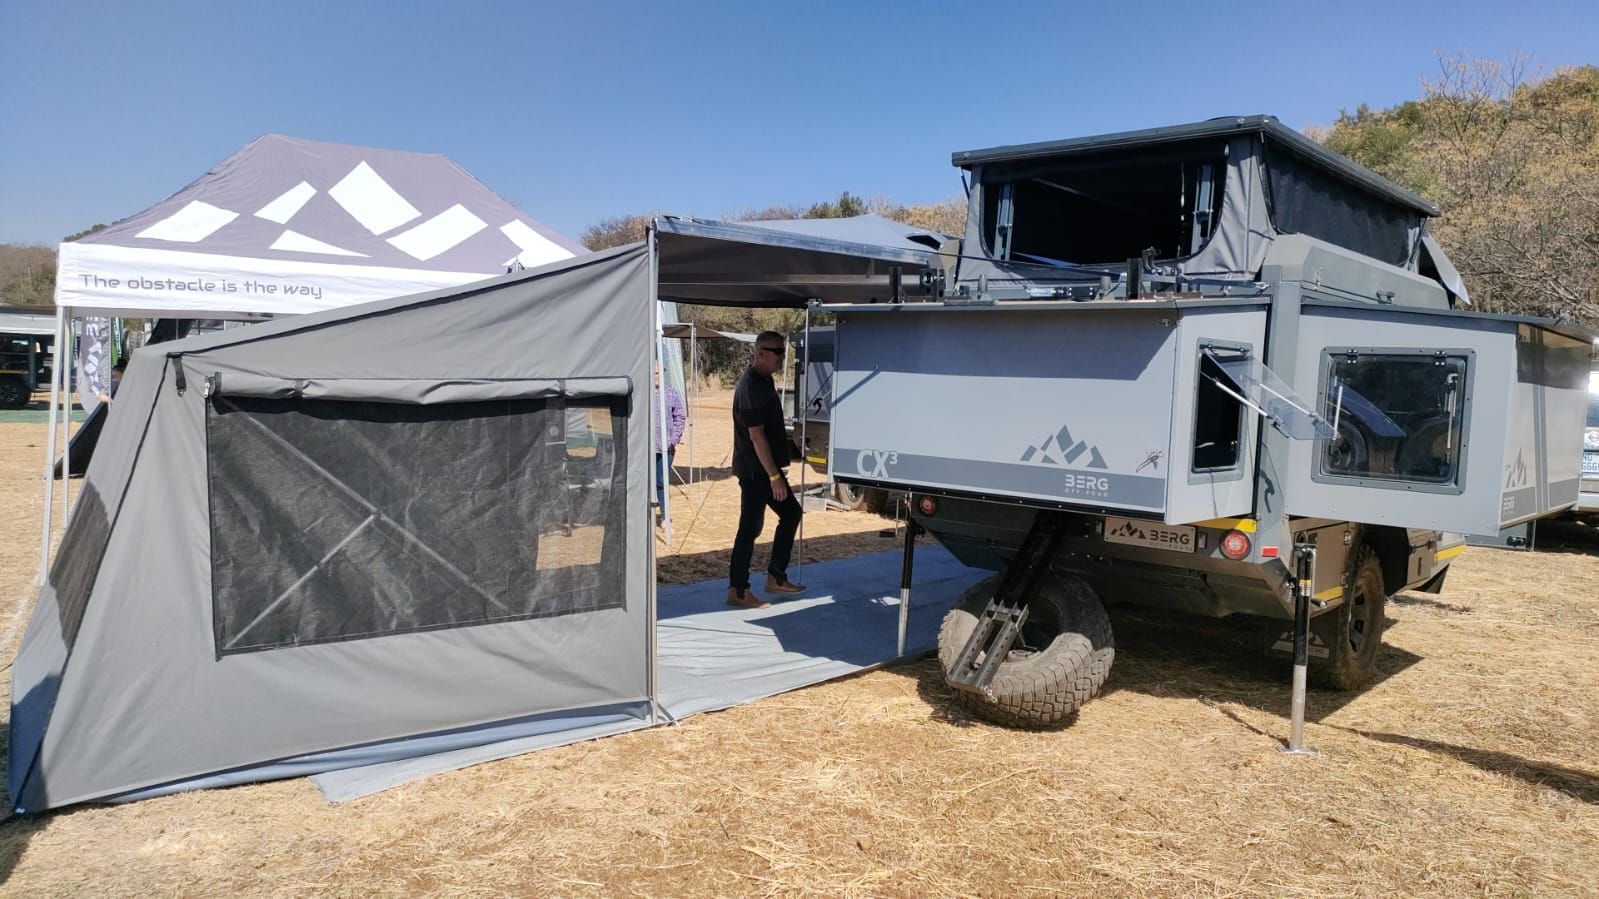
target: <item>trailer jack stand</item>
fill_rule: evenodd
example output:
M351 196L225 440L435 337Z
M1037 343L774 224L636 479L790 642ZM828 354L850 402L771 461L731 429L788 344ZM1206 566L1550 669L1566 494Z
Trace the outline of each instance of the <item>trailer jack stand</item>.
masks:
M1286 744L1279 746L1279 750L1289 755L1316 756L1317 750L1304 746L1304 726L1308 665L1309 614L1313 592L1316 548L1313 544L1299 544L1294 547L1296 574L1293 589L1295 606L1293 650L1293 666L1289 738Z
M952 688L985 695L993 677L1020 637L1029 612L1028 602L1049 570L1049 562L1066 530L1067 518L1058 513L1041 509L1037 515L1014 560L1001 577L997 591L980 614L972 634L960 652L945 679Z

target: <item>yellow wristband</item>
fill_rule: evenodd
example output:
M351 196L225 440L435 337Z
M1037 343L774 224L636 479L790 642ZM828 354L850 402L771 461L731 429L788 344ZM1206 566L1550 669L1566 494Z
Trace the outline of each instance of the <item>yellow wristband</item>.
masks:
M769 482L777 482L782 476L780 471L779 473L775 474L769 476Z

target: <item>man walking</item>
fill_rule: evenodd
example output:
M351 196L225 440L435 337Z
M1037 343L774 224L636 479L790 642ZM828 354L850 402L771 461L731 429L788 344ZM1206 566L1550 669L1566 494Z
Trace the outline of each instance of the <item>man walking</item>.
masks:
M780 400L771 376L782 367L786 344L781 334L765 330L756 337L754 357L736 385L733 404L734 434L733 467L741 492L740 518L730 565L728 605L746 608L762 608L770 605L750 590L749 571L756 540L763 528L768 505L779 515L765 586L768 594L798 594L806 588L787 579L787 567L803 510L786 483L784 468L790 460Z

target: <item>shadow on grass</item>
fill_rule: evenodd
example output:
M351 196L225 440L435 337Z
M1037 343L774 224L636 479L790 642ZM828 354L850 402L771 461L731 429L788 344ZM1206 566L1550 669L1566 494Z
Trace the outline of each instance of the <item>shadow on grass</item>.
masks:
M1438 755L1452 757L1487 772L1508 776L1530 784L1555 790L1591 805L1599 805L1599 773L1528 759L1511 753L1467 747L1423 738L1330 725L1339 730L1379 742L1418 749Z
M1599 555L1599 526L1569 519L1548 519L1537 522L1534 553L1558 553Z
M1152 696L1235 703L1287 718L1289 712L1291 666L1288 660L1265 654L1266 631L1285 628L1287 623L1242 617L1215 619L1128 606L1114 606L1110 609L1117 642L1117 658L1104 692L1130 690ZM1318 721L1358 698L1363 691L1337 691L1312 688L1307 695L1307 720ZM1368 690L1420 661L1419 655L1385 644L1376 661L1377 672Z
M36 815L27 817L12 816L0 821L0 886L8 883L32 837L46 826L49 815ZM9 760L9 720L0 720L0 771L5 770ZM11 809L12 802L3 785L0 785L0 796L4 797L4 808Z

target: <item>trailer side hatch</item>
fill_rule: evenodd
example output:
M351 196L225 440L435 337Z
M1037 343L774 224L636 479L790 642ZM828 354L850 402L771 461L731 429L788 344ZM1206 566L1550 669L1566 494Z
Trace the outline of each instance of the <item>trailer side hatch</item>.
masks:
M1298 440L1332 437L1333 430L1326 420L1314 412L1306 401L1301 398L1249 350L1208 343L1203 348L1204 357L1215 366L1202 374L1215 380L1218 387L1264 418L1285 435ZM1225 380L1217 379L1211 372L1217 373Z
M1289 514L1407 527L1485 534L1569 507L1576 499L1577 470L1565 436L1578 430L1589 345L1585 336L1550 322L1512 317L1363 306L1326 300L1305 305L1296 356L1295 383L1317 395L1316 408L1330 429L1290 449Z

